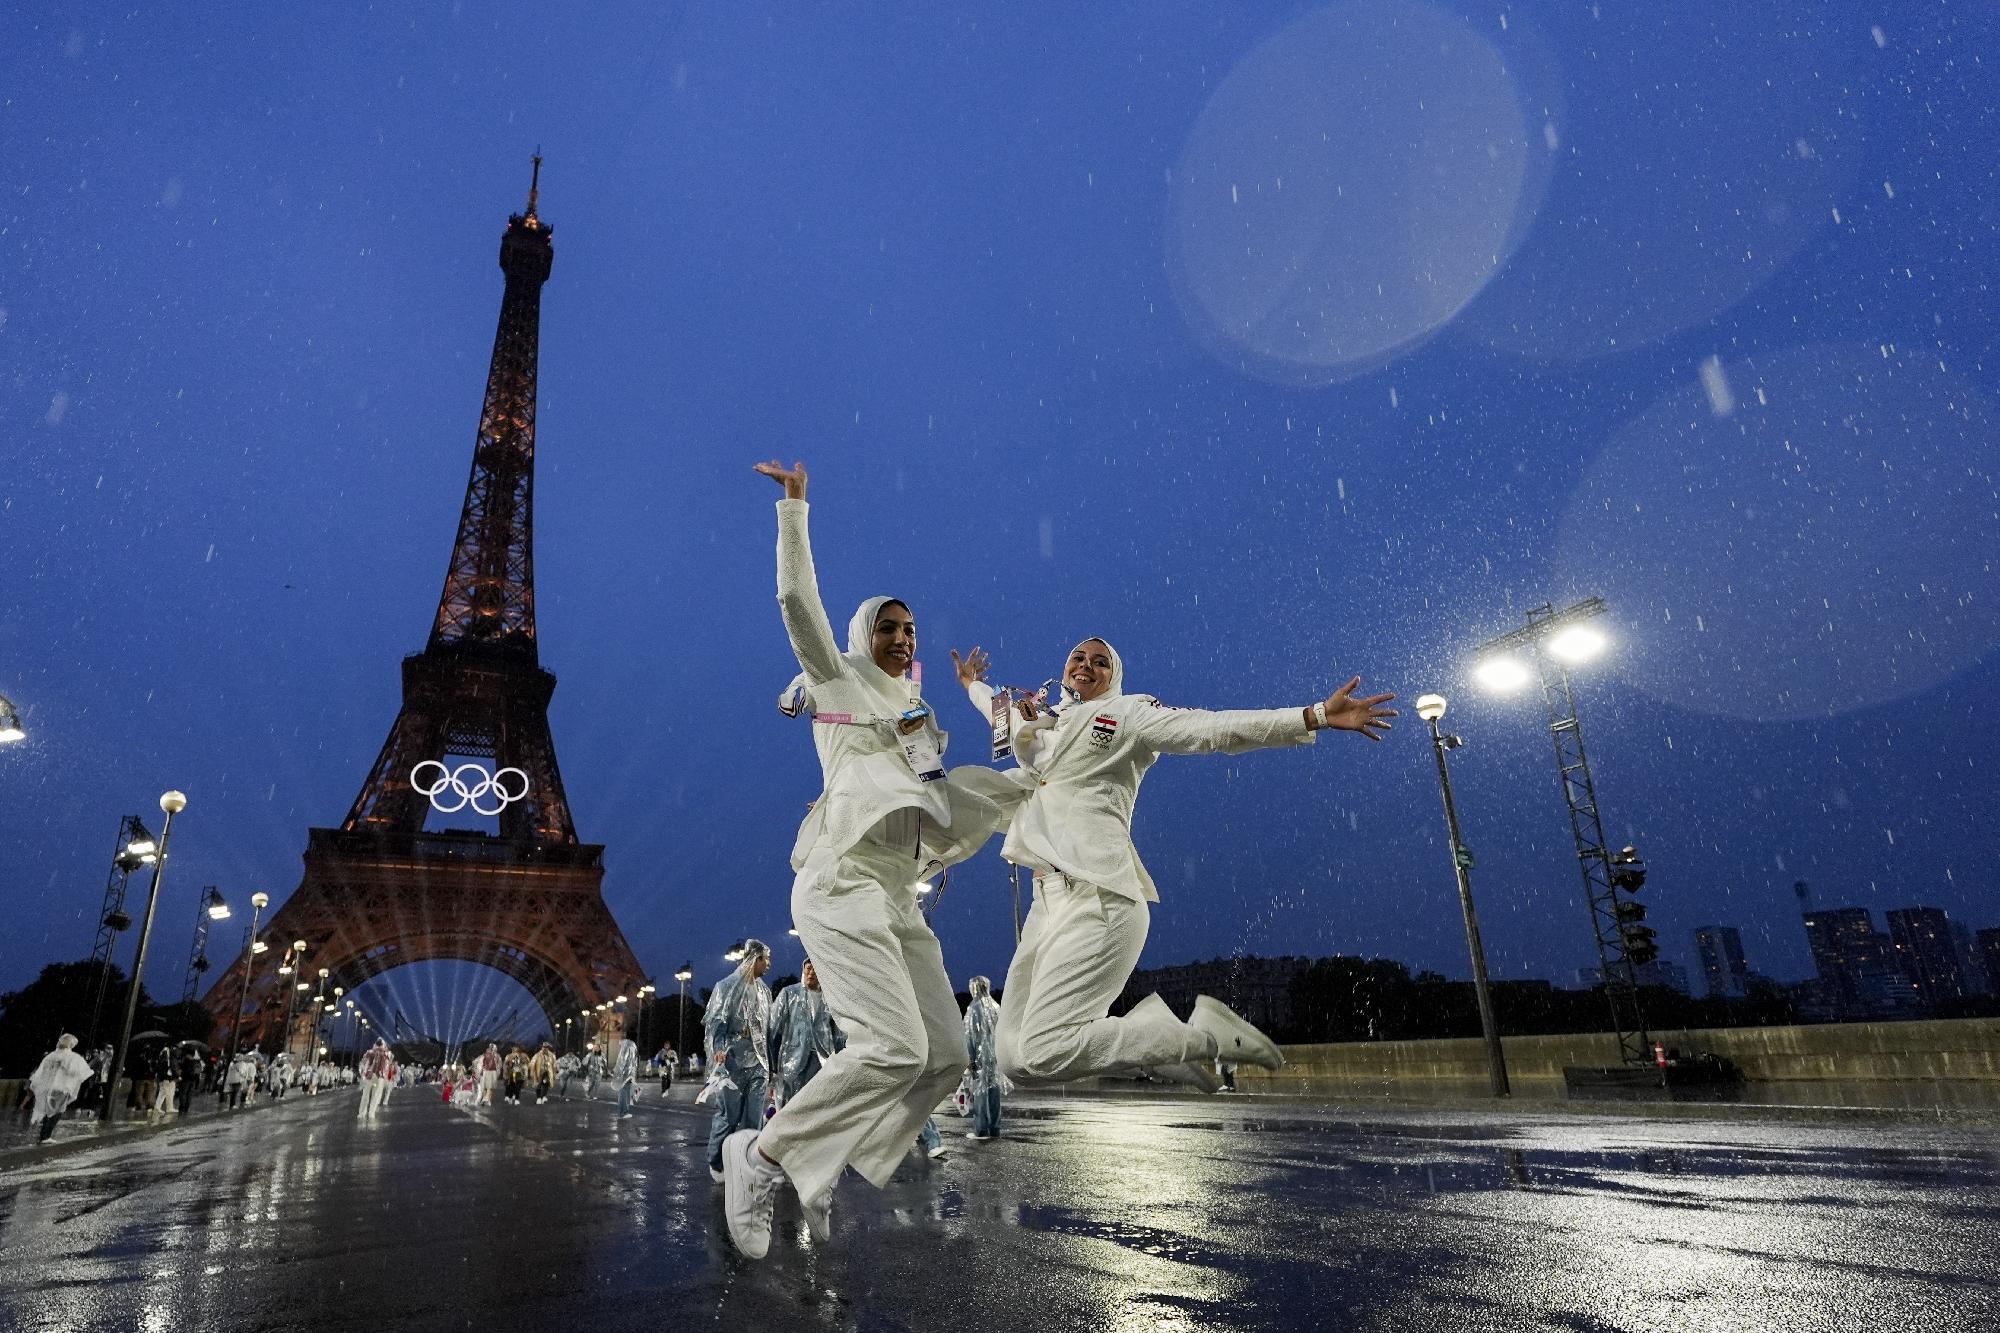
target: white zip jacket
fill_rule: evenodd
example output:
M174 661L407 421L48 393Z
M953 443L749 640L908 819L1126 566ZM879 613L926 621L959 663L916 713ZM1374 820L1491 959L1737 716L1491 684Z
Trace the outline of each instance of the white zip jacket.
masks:
M862 603L849 623L847 652L839 652L818 590L807 525L808 502L789 498L777 502L779 524L777 586L782 618L801 671L777 702L789 715L813 714L813 737L823 773L823 791L801 827L790 859L794 871L802 870L816 847L833 856L843 855L889 815L904 809L916 810L923 857L912 844L912 880L971 855L1002 824L1001 810L951 776L924 781L906 758L894 720L921 702L920 686L905 678L890 676L875 665L870 647L875 618L888 597L874 597ZM949 741L933 714L923 719L922 733L939 757Z
M1122 693L1123 662L1113 647L1111 687L1094 701L1073 700L1059 709L1053 725L1020 724L1015 714L1015 751L1022 770L1035 781L1025 804L1014 814L1001 854L1011 862L1084 880L1110 892L1149 903L1158 901L1157 891L1132 842L1130 825L1144 775L1161 754L1242 753L1259 749L1315 743L1316 733L1306 725L1303 708L1225 711L1170 708L1148 695ZM994 690L980 681L966 687L973 705L990 719Z

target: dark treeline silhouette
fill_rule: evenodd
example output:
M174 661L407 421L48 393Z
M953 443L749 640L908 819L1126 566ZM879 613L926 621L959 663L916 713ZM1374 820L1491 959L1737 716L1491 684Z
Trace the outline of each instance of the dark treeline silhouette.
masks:
M1405 964L1393 960L1337 957L1315 960L1290 985L1290 1022L1277 1024L1276 1039L1295 1043L1478 1037L1481 1030L1472 982L1451 980L1431 971L1412 975ZM1602 987L1569 991L1541 981L1496 981L1492 986L1497 1023L1503 1036L1607 1031L1608 1009ZM1791 999L1778 988L1765 988L1744 999L1695 998L1665 987L1642 987L1641 1004L1649 1027L1662 1029L1781 1025L1796 1022L1799 1014Z
M84 960L46 965L36 979L23 988L0 995L0 1077L26 1077L66 1031L85 1041L102 966L109 976L96 1031L99 1045L114 1042L127 998L127 975L116 966ZM134 1032L161 1030L173 1037L206 1041L214 1020L198 1003L161 1005L155 1002L142 985Z

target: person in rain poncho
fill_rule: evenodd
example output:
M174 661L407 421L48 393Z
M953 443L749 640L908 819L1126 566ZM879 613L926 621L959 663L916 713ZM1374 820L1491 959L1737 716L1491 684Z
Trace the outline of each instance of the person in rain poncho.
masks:
M394 1059L385 1039L377 1038L373 1046L363 1054L360 1064L362 1094L357 1119L375 1114L385 1100L387 1088L394 1072Z
M809 960L803 964L801 981L785 987L773 1001L771 1025L772 1067L776 1104L782 1108L820 1069L824 1061L845 1045L845 1040L832 1018L814 964Z
M1321 729L1340 729L1378 740L1397 713L1384 707L1394 695L1353 698L1359 676L1319 703L1300 708L1219 712L1165 707L1149 695L1124 693L1124 664L1107 640L1089 637L1072 649L1061 677L1063 701L1052 713L1023 697L1006 717L1019 770L1034 785L1013 818L1003 848L1003 857L1034 872L1034 900L1008 973L997 1043L1000 1072L1013 1082L1029 1088L1148 1068L1212 1092L1219 1086L1212 1069L1218 1057L1277 1069L1284 1061L1274 1044L1217 1000L1199 996L1189 1022L1181 1022L1156 993L1119 1019L1107 1016L1140 957L1157 891L1131 840L1131 822L1140 782L1161 754L1237 753L1312 743ZM952 654L972 705L992 722L994 691L983 683L988 660L977 647L964 661Z
M502 1061L497 1044L490 1043L477 1059L478 1105L493 1105L499 1079Z
M518 1045L510 1049L503 1063L505 1099L509 1105L518 1105L520 1096L525 1092L528 1075L528 1056Z
M622 1036L618 1042L612 1067L611 1080L617 1091L619 1119L630 1118L632 1101L636 1093L639 1074L639 1059L637 1043L629 1036Z
M34 1099L33 1115L41 1121L38 1143L48 1143L64 1112L74 1105L79 1089L94 1075L90 1063L74 1051L78 1038L67 1033L60 1035L54 1049L46 1055L29 1078L29 1087Z
M708 1141L708 1157L712 1178L723 1180L725 1141L736 1131L760 1127L769 1097L770 1074L768 1046L772 995L762 979L770 967L770 948L760 940L748 939L742 945L743 955L734 972L716 986L703 1013L704 1036L711 1072L705 1093L715 1102Z
M581 1060L575 1053L565 1053L557 1058L556 1064L557 1072L557 1092L560 1099L567 1100L570 1081L579 1075Z
M607 1067L604 1054L599 1048L596 1042L592 1041L587 1046L579 1071L584 1083L584 1095L587 1100L593 1096L596 1083L605 1077Z
M989 978L974 975L968 983L969 1003L964 1015L964 1027L967 1058L965 1081L974 1116L974 1129L966 1136L976 1141L990 1140L999 1134L1002 1079L998 1066L997 1039L1001 1010L992 996Z
M248 1087L258 1075L255 1063L245 1051L239 1051L231 1057L225 1074L223 1086L227 1094L229 1109L236 1109L244 1104ZM285 1057L281 1055L271 1068L276 1076L283 1069Z
M528 1073L535 1090L536 1105L545 1104L559 1073L559 1061L554 1053L551 1043L544 1041L529 1062Z
M919 1126L956 1080L961 1066L959 1013L937 940L917 907L916 882L975 851L1001 823L1001 808L941 762L947 739L921 695L914 616L905 602L880 596L864 600L849 623L845 653L837 642L820 596L808 534L805 467L773 462L755 468L785 487L778 508L777 583L781 616L801 671L780 698L780 709L793 716L808 714L824 785L794 843L791 917L818 971L830 1007L849 1044L757 1134L741 1130L723 1156L728 1182L725 1215L738 1250L754 1259L767 1253L776 1188L789 1176L815 1238L827 1235L834 1182L849 1164L877 1187L886 1186Z

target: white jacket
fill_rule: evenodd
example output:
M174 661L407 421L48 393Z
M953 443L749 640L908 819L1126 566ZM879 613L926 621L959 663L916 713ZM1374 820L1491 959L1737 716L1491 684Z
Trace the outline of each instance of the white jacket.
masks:
M1034 783L1025 804L1014 814L1001 854L1011 862L1088 881L1110 892L1146 902L1158 902L1157 891L1132 842L1131 825L1138 789L1146 772L1161 754L1241 753L1257 749L1315 743L1316 733L1306 725L1303 708L1219 712L1165 707L1150 695L1122 694L1123 662L1112 648L1112 682L1106 693L1089 702L1074 700L1060 706L1052 726L1015 725L1016 760ZM966 688L973 705L989 718L994 691L976 681Z
M874 597L862 603L849 623L847 652L839 651L818 590L807 525L808 503L790 498L778 501L778 596L782 618L802 672L778 700L787 715L813 714L813 737L823 773L823 790L800 829L790 863L798 871L818 846L824 855L842 855L889 814L906 808L918 811L924 857L912 846L912 882L934 869L970 857L997 829L1004 818L997 806L950 775L925 781L904 754L905 739L928 740L931 753L941 757L949 740L932 715L924 717L920 737L904 738L895 727L898 717L922 704L919 684L884 672L873 661L871 638L876 617L889 597Z

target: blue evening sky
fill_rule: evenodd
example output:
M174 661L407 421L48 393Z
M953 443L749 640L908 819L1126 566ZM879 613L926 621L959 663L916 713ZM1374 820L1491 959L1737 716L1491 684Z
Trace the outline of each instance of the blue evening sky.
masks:
M748 469L772 455L809 463L819 567L834 623L878 591L908 600L958 763L978 758L983 729L947 681L947 646L985 645L1005 682L1039 683L1087 633L1121 648L1131 688L1199 707L1304 705L1355 672L1372 688L1451 694L1460 800L1495 974L1570 979L1592 952L1547 733L1535 698L1481 696L1467 650L1541 603L1604 595L1615 649L1578 678L1609 836L1641 846L1667 957L1692 965L1695 925L1740 924L1754 967L1790 979L1809 969L1791 884L1806 878L1820 904L1937 905L1975 926L1996 925L1994 646L2000 635L1992 366L2000 249L1994 11L1982 3L1193 5L870 6L742 5L12 6L0 70L0 678L33 734L0 752L0 989L88 951L117 817L185 789L150 982L177 994L198 889L291 891L308 827L341 819L398 710L398 659L424 644L461 500L502 284L494 254L538 146L556 255L542 320L536 531L542 661L560 677L551 717L579 833L607 846L606 899L655 976L691 958L705 986L739 935L784 939L792 832L818 781L806 730L771 707L793 666L771 596L776 487ZM1383 746L1336 734L1305 751L1161 762L1143 791L1136 838L1161 887L1147 965L1243 952L1386 955L1462 977L1467 970L1432 761L1410 715ZM955 976L1004 973L1011 943L1006 868L991 849L956 875L935 919ZM488 973L441 967L376 983L437 1020L519 1000Z

